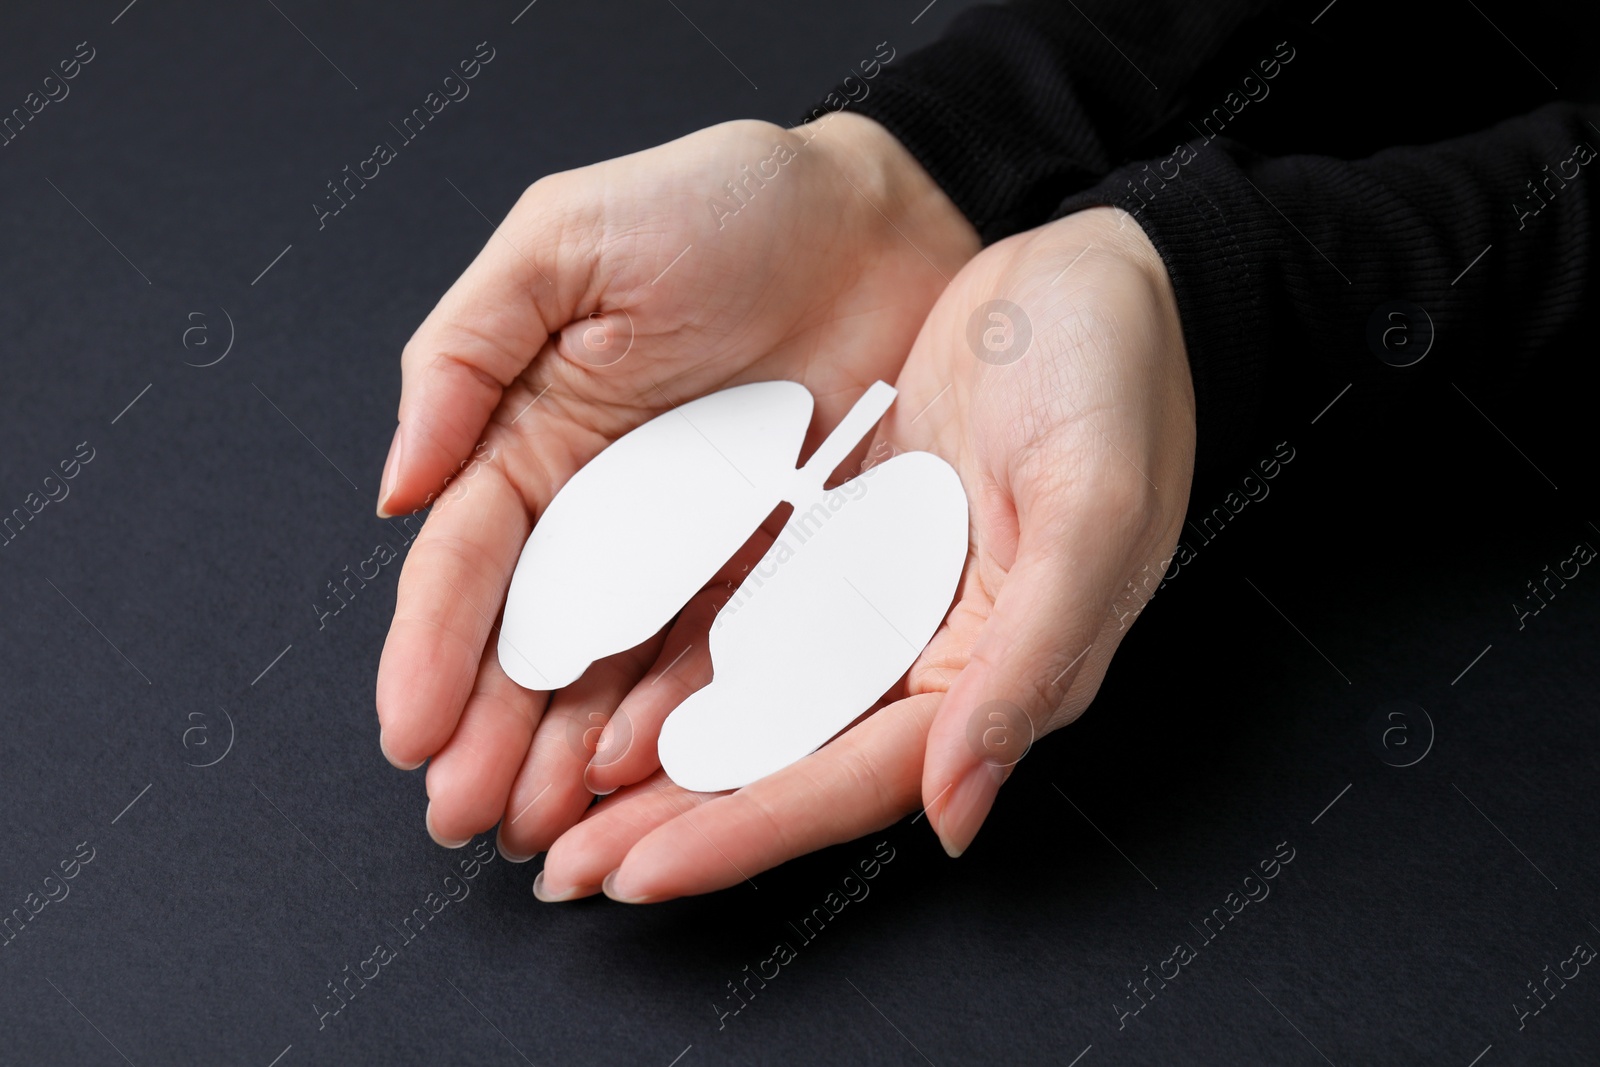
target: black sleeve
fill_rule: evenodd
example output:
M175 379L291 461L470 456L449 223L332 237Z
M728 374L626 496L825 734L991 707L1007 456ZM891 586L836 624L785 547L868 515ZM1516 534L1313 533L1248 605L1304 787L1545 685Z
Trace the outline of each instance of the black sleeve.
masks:
M1130 149L1178 116L1187 102L1186 89L1247 22L1280 5L1271 0L1216 0L1203 4L1173 0L1026 0L1004 6L982 6L962 12L939 41L913 54L865 68L877 76L848 78L817 111L847 107L882 124L914 154L988 242L1041 223L1064 196L1088 186L1129 156Z
M1235 457L1263 414L1263 397L1287 379L1351 380L1387 391L1428 373L1496 389L1521 376L1559 380L1550 364L1568 350L1593 349L1585 334L1600 307L1596 213L1600 208L1600 107L1555 103L1476 134L1427 146L1394 148L1354 162L1313 155L1266 158L1223 138L1179 144L1171 156L1122 168L1058 206L1057 216L1093 205L1111 204L1130 212L1161 254L1174 284L1196 389L1201 469ZM1405 365L1436 340L1438 349L1422 363ZM1336 366L1337 376L1314 372Z

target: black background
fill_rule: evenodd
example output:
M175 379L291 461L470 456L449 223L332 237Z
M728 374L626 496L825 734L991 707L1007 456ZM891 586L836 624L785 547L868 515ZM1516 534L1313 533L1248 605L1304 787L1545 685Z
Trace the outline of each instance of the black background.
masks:
M95 457L0 555L0 914L9 914L84 841L95 857L0 955L0 1063L584 1063L1082 1063L1592 1063L1600 1049L1600 977L1586 969L1519 1032L1516 1003L1579 942L1599 943L1594 634L1600 579L1586 570L1520 630L1511 602L1583 540L1600 545L1600 509L1547 479L1584 455L1525 455L1447 385L1421 389L1398 414L1353 390L1328 408L1284 415L1295 458L1146 611L1087 717L1036 746L967 855L951 862L921 821L810 857L708 898L635 908L598 900L546 907L528 893L536 867L495 860L347 1008L320 1028L314 1003L450 875L460 858L427 839L421 776L392 770L378 754L372 689L396 568L319 631L313 606L325 584L391 532L371 511L394 420L401 344L490 233L522 188L540 175L651 145L727 117L792 121L884 39L903 52L930 38L961 5L884 4L576 3L419 5L199 4L137 0L0 14L0 111L8 112L84 39L97 57L0 157L0 509L8 514L85 440ZM310 204L482 40L498 53L471 90L321 232ZM1271 889L1120 1030L1129 989L1283 841L1295 852ZM791 931L882 840L895 859L811 944ZM1390 767L1368 741L1368 724L1394 701L1412 702L1402 756L1428 751L1413 767ZM799 955L736 1016L727 988L786 939Z

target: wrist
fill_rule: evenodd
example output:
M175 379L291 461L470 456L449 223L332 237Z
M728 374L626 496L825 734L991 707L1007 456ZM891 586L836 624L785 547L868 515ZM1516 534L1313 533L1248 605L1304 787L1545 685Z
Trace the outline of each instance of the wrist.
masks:
M1057 221L1092 230L1089 240L1115 253L1128 263L1138 268L1150 282L1159 288L1170 289L1170 279L1166 265L1155 246L1132 215L1118 208L1107 206L1095 206L1069 215Z
M1097 206L1077 211L1048 224L1042 230L1051 232L1052 239L1059 241L1063 234L1070 234L1069 242L1086 248L1097 248L1135 271L1131 277L1142 279L1151 313L1158 316L1171 334L1177 336L1181 347L1182 327L1171 277L1165 261L1154 244L1133 216L1119 207Z
M793 129L849 183L843 187L849 197L880 224L887 222L945 273L951 274L980 251L982 242L975 228L916 158L887 129L871 119L846 111L830 113Z

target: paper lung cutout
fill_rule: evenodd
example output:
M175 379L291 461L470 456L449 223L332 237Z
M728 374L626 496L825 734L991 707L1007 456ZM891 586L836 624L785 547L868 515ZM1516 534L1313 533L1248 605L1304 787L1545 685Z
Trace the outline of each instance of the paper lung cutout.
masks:
M795 508L777 540L717 616L710 639L714 679L669 715L658 743L662 765L675 783L697 792L737 788L804 757L866 711L903 674L930 639L950 605L967 549L967 502L954 469L930 453L904 453L827 492L822 484L889 408L896 391L880 381L869 389L801 469L794 467L812 414L812 395L798 382L766 382L734 387L685 404L626 433L570 479L537 522L517 565L506 603L498 652L505 673L529 689L548 690L571 684L594 661L634 646L658 631L721 568L781 501Z

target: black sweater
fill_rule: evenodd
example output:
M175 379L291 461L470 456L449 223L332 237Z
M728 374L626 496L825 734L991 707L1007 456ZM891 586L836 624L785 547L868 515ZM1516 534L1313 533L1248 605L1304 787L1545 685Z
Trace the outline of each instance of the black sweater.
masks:
M1600 182L1600 108L1557 101L1593 99L1600 61L1563 11L1543 7L1534 13L1489 0L1412 7L1355 0L1278 3L1243 0L1061 0L969 9L936 44L888 66L851 108L885 125L918 158L989 242L1096 203L1130 211L1164 258L1175 288L1196 388L1200 470L1236 463L1274 405L1321 403L1347 382L1384 392L1426 375L1496 391L1525 371L1580 350L1597 318Z

